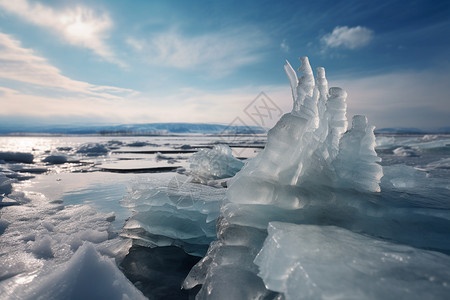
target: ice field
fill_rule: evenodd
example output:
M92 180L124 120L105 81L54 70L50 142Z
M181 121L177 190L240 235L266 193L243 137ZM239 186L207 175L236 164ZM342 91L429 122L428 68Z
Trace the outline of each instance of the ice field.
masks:
M266 134L244 135L232 142L220 135L194 134L138 137L104 136L3 136L0 141L0 299L237 299L447 299L450 292L450 135L375 135L373 126L366 117L358 115L346 120L346 92L339 88L329 88L324 69L319 67L315 75L307 59L303 57L298 75L288 62L285 67L292 90L293 108Z

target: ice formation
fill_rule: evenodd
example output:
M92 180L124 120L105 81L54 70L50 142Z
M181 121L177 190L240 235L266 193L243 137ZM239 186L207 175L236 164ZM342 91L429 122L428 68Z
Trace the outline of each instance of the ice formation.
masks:
M190 157L188 161L190 163L189 174L202 183L206 183L211 180L221 179L225 178L232 177L243 167L244 163L233 156L231 148L228 145L214 145L213 149L202 149Z
M328 88L324 68L318 68L315 80L307 57L302 57L299 71L304 74L299 78L288 62L285 67L291 86L294 103L292 112L285 114L268 133L266 148L254 158L248 161L230 182L227 192L227 200L223 204L217 222L217 241L212 242L205 257L193 268L182 286L188 290L197 285L203 285L196 299L272 299L280 296L278 292L286 293L285 298L293 293L302 294L303 290L287 291L280 281L273 286L263 274L270 274L285 266L274 263L270 268L260 269L253 261L260 251L267 236L267 228L270 222L279 221L297 224L334 225L356 232L418 247L439 250L445 252L450 250L450 243L446 241L448 221L415 211L397 204L389 204L380 193L380 182L383 174L379 158L374 150L375 138L372 127L364 116L354 116L351 129L347 131L346 108L346 92L339 88ZM266 248L256 261L259 266L266 266L271 255ZM295 252L296 243L285 242L280 251ZM303 286L305 277L294 277L289 287ZM395 253L397 246L386 245L386 249ZM428 260L418 251L421 263L426 264ZM326 288L317 298L326 298L328 292ZM448 274L441 270L437 272L441 279ZM421 239L417 239L417 232L427 232ZM334 284L326 279L318 286ZM358 266L366 271L367 263ZM432 288L436 284L430 282L427 287ZM313 272L327 272L324 268ZM288 273L281 273L281 277L286 278Z
M168 174L164 178L162 174L158 179L158 186L149 179L135 182L129 193L120 203L134 212L123 227L121 235L128 238L132 238L137 244L149 247L176 246L180 247L192 255L203 256L211 242L216 239L216 220L219 214L220 206L225 197L225 189L211 187L193 183L189 176Z

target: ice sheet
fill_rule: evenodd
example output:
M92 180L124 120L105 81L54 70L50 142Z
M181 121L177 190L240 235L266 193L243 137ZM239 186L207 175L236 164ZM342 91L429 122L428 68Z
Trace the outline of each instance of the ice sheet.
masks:
M255 261L259 268L259 274L263 279L266 286L271 290L283 293L286 300L297 299L446 299L450 292L450 257L443 254L390 243L358 234L333 226L323 226L301 225L274 222L269 224L268 230L269 234Z

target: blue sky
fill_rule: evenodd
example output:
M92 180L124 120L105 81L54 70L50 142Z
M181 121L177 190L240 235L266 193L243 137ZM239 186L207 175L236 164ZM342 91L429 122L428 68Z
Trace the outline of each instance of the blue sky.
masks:
M292 107L289 84L283 70L284 60L288 59L295 68L299 65L298 56L308 56L313 67L325 66L330 86L339 86L348 91L348 115L365 114L376 127L409 127L430 128L450 126L450 61L450 3L446 1L159 1L122 1L116 0L64 1L0 0L0 123L40 122L57 124L84 123L214 122L226 124L238 117L247 122L243 110L262 90L287 113Z

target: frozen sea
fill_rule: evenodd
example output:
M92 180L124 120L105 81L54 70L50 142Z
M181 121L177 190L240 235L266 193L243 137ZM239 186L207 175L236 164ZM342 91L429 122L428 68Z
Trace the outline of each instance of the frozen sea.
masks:
M192 164L187 160L201 149L209 149L218 144L228 144L239 161L246 162L263 149L266 142L266 135L247 135L228 137L197 134L193 135L145 136L0 136L0 299L7 299L152 299L192 299L199 289L181 290L182 283L192 267L199 261L216 237L215 224L220 204L226 193L226 179L214 178L210 180L199 178L188 172ZM437 282L448 291L450 259L450 135L377 135L376 148L384 173L381 183L381 200L373 199L383 207L383 201L389 201L390 212L388 224L396 224L392 219L400 216L399 223L409 218L410 230L388 225L384 229L369 231L364 237L366 244L379 240L430 252L426 262L430 267L422 272L437 272ZM196 215L196 206L185 201L202 202L201 214ZM356 259L362 254L351 249L345 253ZM354 278L353 285L364 285L360 278ZM340 235L339 226L329 234ZM430 298L444 298L439 292ZM278 224L275 225L269 234L275 234ZM414 270L419 274L422 270L419 264ZM424 275L425 280L433 280L431 275ZM172 229L174 223L180 224L176 230ZM380 226L384 222L378 221L373 226ZM388 232L378 237L377 232ZM346 230L353 230L347 226L341 226ZM327 244L319 241L318 247ZM377 266L369 266L377 271Z
M132 241L122 230L126 221L135 211L123 203L124 197L133 193L133 186L145 183L148 188L165 188L175 176L190 177L182 174L189 165L187 159L199 150L212 148L216 144L228 143L233 146L234 154L242 160L253 156L264 147L265 135L240 136L236 141L227 136L199 135L192 134L183 136L154 136L148 137L112 136L0 136L0 294L7 299L34 298L30 290L37 288L31 283L50 275L57 266L65 267L83 243L88 242L93 245L99 253L113 259L130 280L150 298L170 297L184 299L190 294L180 290L182 281L190 269L198 260L198 256L187 255L180 248L167 246L160 249L147 248L148 244L137 242L131 249ZM147 264L159 263L159 273L147 274ZM160 260L169 254L167 263ZM27 292L23 292L24 286L31 286ZM149 259L155 252L159 258ZM42 294L42 299L49 299L47 294ZM179 267L174 266L172 261L178 261Z

